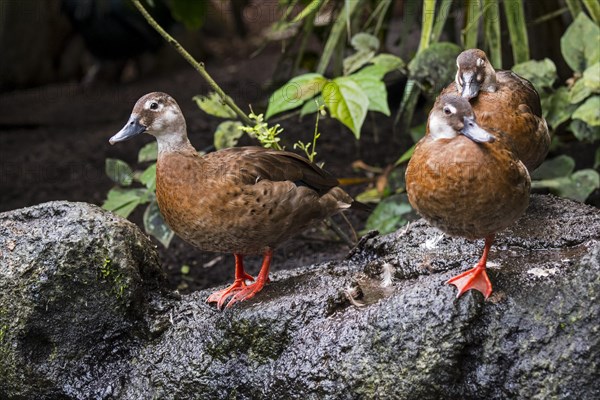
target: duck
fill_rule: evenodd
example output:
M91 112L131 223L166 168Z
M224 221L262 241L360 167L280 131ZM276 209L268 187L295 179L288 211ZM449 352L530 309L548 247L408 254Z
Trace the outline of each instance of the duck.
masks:
M485 52L479 49L468 49L459 54L457 58L457 71L455 80L443 90L441 94L457 94L469 100L479 123L481 127L501 130L511 138L517 155L526 166L531 174L544 160L549 151L551 138L547 123L543 117L539 94L530 82L510 70L495 70L489 61Z
M468 290L474 289L482 293L486 299L492 294L492 286L486 271L487 259L496 233L513 224L525 211L529 204L530 178L527 168L516 153L510 135L499 130L479 127L473 107L467 99L458 95L446 94L438 97L429 115L425 135L417 144L406 170L405 176L408 199L414 209L432 225L452 236L459 236L472 240L484 238L485 242L482 256L474 267L446 281L458 288L457 298Z
M269 272L274 248L315 222L350 208L360 208L364 205L355 201L340 187L337 179L320 167L295 153L252 146L227 148L200 156L188 139L185 119L176 101L166 93L154 92L142 96L136 103L128 121L122 129L109 139L110 145L127 140L144 133L154 136L158 144L158 155L156 167L156 196L158 205L165 222L183 240L204 251L233 253L235 258L235 278L231 285L210 295L206 302L216 304L219 311L227 301L226 308L253 297L269 282ZM243 261L245 255L263 255L262 266L256 278L245 272Z

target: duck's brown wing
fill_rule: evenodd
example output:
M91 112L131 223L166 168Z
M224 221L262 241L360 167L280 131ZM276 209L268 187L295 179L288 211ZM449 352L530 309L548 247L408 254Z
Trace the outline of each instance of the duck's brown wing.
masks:
M238 147L225 149L214 153L210 153L204 156L207 161L213 158L217 158L213 165L220 165L225 173L235 175L235 179L244 184L253 184L261 180L280 181L290 181L299 186L306 186L314 190L321 195L339 184L338 180L328 172L295 153L266 149L259 147Z
M532 113L538 117L542 116L541 104L539 95L531 82L524 78L509 70L498 70L496 76L498 84L505 90L509 90L514 97L518 98L519 103L524 104L530 108Z

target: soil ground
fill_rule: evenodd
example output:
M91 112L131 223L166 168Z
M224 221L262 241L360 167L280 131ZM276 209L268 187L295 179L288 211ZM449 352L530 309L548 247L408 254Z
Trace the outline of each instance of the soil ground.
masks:
M198 150L212 145L213 133L220 120L202 113L191 99L194 95L207 93L209 88L190 66L164 75L143 77L131 83L106 85L85 88L78 84L60 84L0 94L0 212L53 200L84 201L100 205L113 185L104 172L105 158L119 158L135 166L138 150L154 138L147 136L113 146L108 145L108 138L124 125L136 100L144 94L153 91L163 91L172 95L179 103L186 117L190 140ZM359 158L368 164L383 166L396 160L405 146L393 141L391 133L391 119L378 115L369 115L363 129L361 141L357 142L351 132L329 118L320 122L321 137L317 145L318 161L325 161L328 170L338 177L365 176L360 172L352 171L351 163ZM171 286L186 291L223 284L233 279L233 256L201 252L176 237L168 249L155 241ZM276 66L279 54L266 52L254 58L239 60L234 64L224 62L207 64L207 69L228 94L244 109L251 104L256 112L264 112L268 96L267 85ZM323 226L316 226L277 249L272 270L283 269L343 257L350 249ZM280 121L285 130L283 141L289 150L298 139L310 140L314 127L314 116L300 120L296 117ZM357 230L362 229L367 214L356 213L350 217ZM248 272L256 274L260 266L260 258L248 258ZM129 218L141 226L142 207ZM192 267L187 275L180 274L183 264ZM347 188L353 195L361 191L360 187ZM337 220L343 226L343 220Z

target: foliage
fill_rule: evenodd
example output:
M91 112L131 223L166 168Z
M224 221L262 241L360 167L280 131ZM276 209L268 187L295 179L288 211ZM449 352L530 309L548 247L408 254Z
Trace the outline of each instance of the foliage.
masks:
M593 143L600 140L600 46L600 27L584 14L580 13L561 38L561 48L565 61L573 70L573 76L566 84L554 89L554 85L557 79L556 67L550 59L539 61L532 60L514 66L513 71L530 80L540 94L542 103L543 114L551 128L556 131L560 126L564 126L579 140ZM547 161L531 176L537 180L532 183L533 188L547 188L558 195L581 201L585 200L593 191L599 187L600 175L592 169L585 169L574 172L575 164L573 159L564 155ZM600 150L596 150L596 157L599 157ZM580 40L583 36L587 40Z
M362 126L368 111L377 111L389 116L390 112L387 100L387 92L383 79L386 74L394 70L401 69L404 65L403 61L399 58L390 54L380 54L376 56L376 52L379 48L379 41L376 37L363 32L354 36L351 42L356 52L344 59L344 75L329 80L319 73L308 73L293 78L271 95L266 115L267 118L282 112L298 108L316 98L322 99L325 106L331 116L338 120L352 131L358 140ZM307 110L312 110L312 106Z
M156 186L156 163L151 164L141 171L134 171L125 161L114 159L106 159L106 173L113 182L118 185L110 190L102 207L119 215L126 218L140 205L148 204L143 216L143 220L145 231L154 237L167 248L174 235L173 231L166 225L158 207L155 194ZM155 141L143 147L138 154L138 163L154 162L157 158L157 146ZM133 183L141 184L141 186L132 187Z

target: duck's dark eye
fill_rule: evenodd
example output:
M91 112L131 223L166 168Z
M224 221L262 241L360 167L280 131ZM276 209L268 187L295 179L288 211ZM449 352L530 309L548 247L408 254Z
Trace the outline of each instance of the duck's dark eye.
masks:
M448 108L450 107L445 107L444 106L443 111L446 115L448 115L452 114L452 111Z
M158 103L156 102L152 102L150 105L150 109L153 110L157 110L158 108Z

